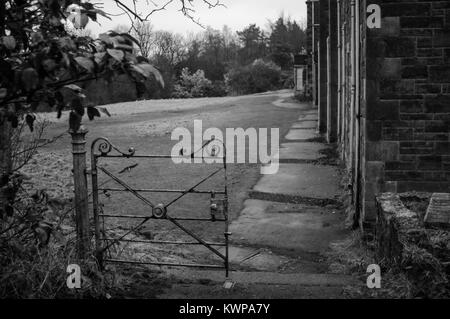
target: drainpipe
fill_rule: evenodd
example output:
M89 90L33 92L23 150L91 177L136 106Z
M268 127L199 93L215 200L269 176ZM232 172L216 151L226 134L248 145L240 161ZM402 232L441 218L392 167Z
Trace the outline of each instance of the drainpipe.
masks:
M338 142L342 141L341 140L341 128L342 114L341 93L341 71L342 73L341 66L341 46L340 17L340 7L341 1L337 0L337 33L338 39L337 37L338 59L338 112L338 121L337 125L338 135Z
M361 216L360 208L361 188L360 178L361 176L361 153L361 139L360 135L361 125L360 90L360 29L360 0L356 0L356 4L355 8L356 14L355 21L356 19L355 42L355 59L356 61L355 66L356 70L355 71L356 75L355 82L355 97L356 95L355 104L355 112L356 124L355 129L356 143L355 148L356 163L355 167L356 172L355 181L356 185L355 222L355 227L357 227Z
M341 95L342 117L341 140L342 149L341 156L342 161L345 163L346 159L346 140L348 136L347 129L348 125L347 120L347 107L346 102L347 92L346 88L347 76L347 53L346 51L347 47L345 43L345 35L346 35L345 31L347 22L344 21L341 31L341 53L340 51L341 57L342 68L341 81Z
M354 122L355 114L355 96L356 76L356 72L355 63L356 65L355 56L356 58L355 49L356 48L355 41L355 0L351 0L351 53L350 63L351 65L351 77L350 81L351 85L350 98L351 96L350 107L350 118L349 143L350 165L352 172L352 180L353 182L355 177L355 173L354 158L355 160L354 151L354 143L355 139L354 134L354 130L355 120ZM354 200L354 196L352 196L352 201Z
M311 34L312 40L312 53L311 51L312 57L312 83L313 91L312 89L313 101L315 107L317 105L317 101L316 94L317 90L316 79L317 79L316 68L315 54L316 50L315 31L315 3L314 0L311 4L312 16L312 24L311 22L312 28L312 36Z

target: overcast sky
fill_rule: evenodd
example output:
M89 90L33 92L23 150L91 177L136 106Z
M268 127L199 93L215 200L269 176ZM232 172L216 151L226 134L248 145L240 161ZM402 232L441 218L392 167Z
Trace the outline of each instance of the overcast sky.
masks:
M199 20L203 25L212 27L215 29L222 29L223 25L227 25L234 31L242 29L252 23L264 28L267 26L267 19L274 20L284 11L285 16L289 16L298 21L304 21L306 18L306 5L304 0L220 0L226 7L218 7L210 9L199 0L194 1L195 18ZM185 34L189 32L197 32L202 31L202 28L183 16L179 11L180 7L180 0L175 0L165 10L154 13L150 18L151 23L154 25L155 29L169 30L178 33ZM93 31L95 35L112 29L116 26L122 24L130 24L128 15L112 16L112 21L102 17L97 20L100 24L90 21L87 28ZM168 0L138 0L138 12L145 14L156 8L154 4L163 5ZM114 0L103 0L104 7L103 10L112 14L119 14L123 12L115 5ZM128 4L132 7L132 0L122 0L122 2ZM95 3L102 2L97 0L90 0Z

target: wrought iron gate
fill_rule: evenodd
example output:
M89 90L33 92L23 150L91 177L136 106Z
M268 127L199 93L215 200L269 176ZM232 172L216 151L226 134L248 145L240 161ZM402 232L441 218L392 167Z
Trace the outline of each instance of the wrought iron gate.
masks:
M118 263L201 268L216 268L225 269L227 278L229 273L229 236L228 199L226 153L225 144L221 141L213 139L203 144L201 148L188 155L180 154L179 158L185 158L196 159L198 151L202 153L201 159L209 159L220 160L220 167L187 189L181 189L133 188L111 171L100 164L98 160L111 158L127 160L131 159L140 160L150 160L154 159L173 160L173 155L139 155L132 147L127 152L123 152L106 138L101 137L93 141L91 145L91 164L93 213L95 229L95 241L97 257L102 267L107 263ZM224 264L171 263L154 261L139 261L114 258L110 252L110 248L121 242L132 242L159 245L203 245L222 260ZM151 220L167 220L190 236L194 241L133 240L125 238L130 234ZM99 199L100 192L126 192L130 193L150 209L142 215L110 214L103 212ZM210 194L210 218L178 217L172 217L169 207L187 194ZM182 225L183 221L192 221L216 223L220 222L224 224L224 242L208 242ZM133 220L137 220L138 224L129 229L118 238L109 238L105 231L105 221L109 218L115 218ZM200 190L196 188L222 171L223 172L224 186L219 190ZM162 203L155 204L142 195L144 193L151 194L157 193L178 194L166 204ZM98 174L105 174L109 181L114 181L120 188L102 187L104 184L99 185ZM224 253L220 252L216 247L224 247ZM208 157L203 156L203 150L207 150ZM219 157L221 147L223 155ZM125 169L130 169L135 166L129 166Z

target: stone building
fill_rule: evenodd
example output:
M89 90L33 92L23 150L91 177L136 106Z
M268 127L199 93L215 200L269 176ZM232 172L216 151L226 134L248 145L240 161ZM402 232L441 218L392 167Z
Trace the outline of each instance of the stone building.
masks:
M311 0L307 2L308 13L307 34L308 38L307 49L309 57L308 84L314 104L318 107L319 119L319 129L330 143L337 143L352 180L350 187L356 214L354 220L362 226L371 225L375 218L375 195L384 192L426 191L431 192L450 192L450 1L395 0Z

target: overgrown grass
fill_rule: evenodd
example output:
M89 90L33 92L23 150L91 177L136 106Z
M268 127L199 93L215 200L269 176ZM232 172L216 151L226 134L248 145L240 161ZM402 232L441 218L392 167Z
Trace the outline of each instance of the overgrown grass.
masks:
M0 246L0 263L2 270L0 277L0 298L37 298L41 299L56 298L106 298L107 284L94 259L90 259L83 261L77 261L75 254L75 246L73 241L68 242L67 244L62 246L55 244L51 244L45 248L41 248L37 245L23 246L13 241L7 243L3 242ZM67 286L67 279L69 275L66 267L71 264L78 264L82 270L81 285L81 289L69 289Z
M437 258L427 251L414 245L404 245L401 265L385 265L381 262L376 260L372 242L367 242L359 231L354 231L350 239L334 244L331 251L328 256L331 265L330 267L333 272L344 274L353 275L360 279L360 284L356 286L346 287L344 291L346 297L351 298L376 298L399 299L424 298L433 298L437 299L450 297L450 289L446 272ZM380 264L382 273L381 285L381 289L371 289L367 288L366 281L369 274L366 273L367 267L372 264Z
M62 211L55 211L50 208L48 194L39 190L31 196L23 189L17 195L13 208L10 212L0 217L0 298L71 298L104 297L107 285L94 257L81 261L77 260L76 251L76 241L72 218L66 218L73 215L73 210L66 208ZM72 290L67 287L67 267L72 264L77 264L82 268L81 289Z
M17 197L14 210L12 216L1 216L0 221L0 298L28 299L89 298L101 299L116 298L153 298L170 284L166 278L161 279L154 270L143 267L130 267L109 265L101 270L96 258L92 255L82 260L77 259L76 247L77 247L72 207L59 207L58 212L50 209L48 195L44 192L38 192L30 197L22 192ZM81 289L68 289L67 281L70 274L67 271L68 265L76 264L80 266L81 274Z

